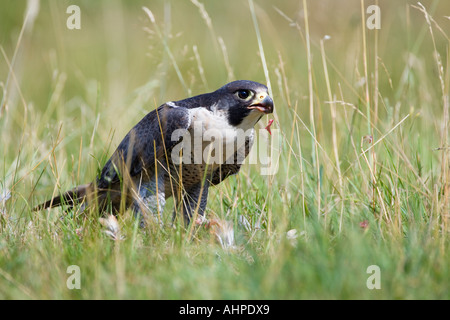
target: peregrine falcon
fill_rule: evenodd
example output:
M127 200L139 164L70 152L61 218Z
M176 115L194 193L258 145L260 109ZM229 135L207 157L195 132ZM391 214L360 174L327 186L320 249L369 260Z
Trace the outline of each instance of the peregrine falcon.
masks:
M87 205L97 205L100 211L111 210L116 213L124 209L130 208L145 221L151 217L161 218L166 199L173 196L175 200L174 214L179 211L188 225L194 213L204 216L209 187L218 184L231 175L238 173L242 163L249 153L254 139L254 127L264 114L273 113L273 102L265 85L247 80L238 80L227 84L214 92L203 94L182 100L167 102L149 113L129 131L105 165L94 182L76 187L35 207L37 210L64 205L70 207L81 204L83 208Z

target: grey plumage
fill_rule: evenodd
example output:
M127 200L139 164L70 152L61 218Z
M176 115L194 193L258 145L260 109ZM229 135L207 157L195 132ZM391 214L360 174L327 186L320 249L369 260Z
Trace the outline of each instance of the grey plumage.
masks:
M203 216L206 206L209 186L218 184L229 176L239 172L242 162L248 154L253 143L254 126L264 114L273 112L273 103L264 85L251 81L241 80L232 82L211 93L204 94L178 101L168 102L147 114L124 138L103 168L96 180L90 184L79 186L40 205L34 209L41 209L58 206L64 204L70 207L78 203L90 205L96 203L102 211L111 208L115 212L130 207L145 220L153 217L160 217L167 198L173 196L178 209L188 224L195 211ZM195 151L203 154L205 148L212 142L201 136L200 150L196 150L195 135L204 135L208 130L231 131L231 137L224 138L223 144L235 148L231 156L223 155L215 155L219 160L211 164L204 158L197 162ZM186 133L190 138L180 135L174 140L174 133L178 131ZM176 161L176 155L180 156L183 161ZM244 142L241 146L237 141L242 138Z

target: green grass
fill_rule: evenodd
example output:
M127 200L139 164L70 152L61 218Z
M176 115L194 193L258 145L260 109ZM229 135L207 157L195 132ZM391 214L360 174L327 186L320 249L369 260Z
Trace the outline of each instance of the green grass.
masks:
M422 1L423 8L413 1L377 1L381 9L381 30L370 30L364 26L370 1L260 1L158 1L123 2L81 1L81 30L66 29L66 9L71 3L64 1L42 1L38 17L22 25L27 2L0 4L0 195L10 192L11 197L0 202L0 299L13 299L439 299L450 299L449 218L450 214L449 103L450 67L448 1ZM186 231L179 223L170 228L172 201L167 202L165 227L139 228L130 211L118 217L125 239L113 242L103 231L97 212L30 211L32 207L54 194L92 180L128 130L148 112L164 102L211 91L233 79L249 79L269 84L277 113L261 121L263 129L270 117L276 120L271 128L280 130L280 166L276 175L263 176L258 165L246 165L238 175L210 190L207 215L233 221L237 248L225 251L204 227ZM368 266L380 266L381 289L367 289ZM81 289L68 290L68 266L80 266Z

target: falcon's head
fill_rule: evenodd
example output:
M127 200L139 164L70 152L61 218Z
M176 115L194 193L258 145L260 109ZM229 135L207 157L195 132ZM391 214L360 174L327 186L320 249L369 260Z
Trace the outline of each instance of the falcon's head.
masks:
M169 105L178 107L179 106L190 109L205 108L226 121L228 125L246 130L252 128L264 114L273 113L273 99L269 96L267 87L259 83L247 80L238 80L229 83L215 91L210 93L203 94L182 100L169 102Z
M245 80L238 80L227 84L216 91L213 94L217 96L219 100L216 106L222 112L224 112L227 117L229 124L238 127L249 128L254 126L264 114L269 114L273 112L273 99L269 96L267 87L264 85L256 82Z

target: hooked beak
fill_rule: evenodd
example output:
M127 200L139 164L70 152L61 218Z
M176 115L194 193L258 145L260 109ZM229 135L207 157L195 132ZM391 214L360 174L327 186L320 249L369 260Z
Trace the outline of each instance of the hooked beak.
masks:
M256 109L261 112L267 114L269 114L273 112L274 107L272 98L268 95L259 95L255 100L253 104L252 104L247 108L252 109Z

